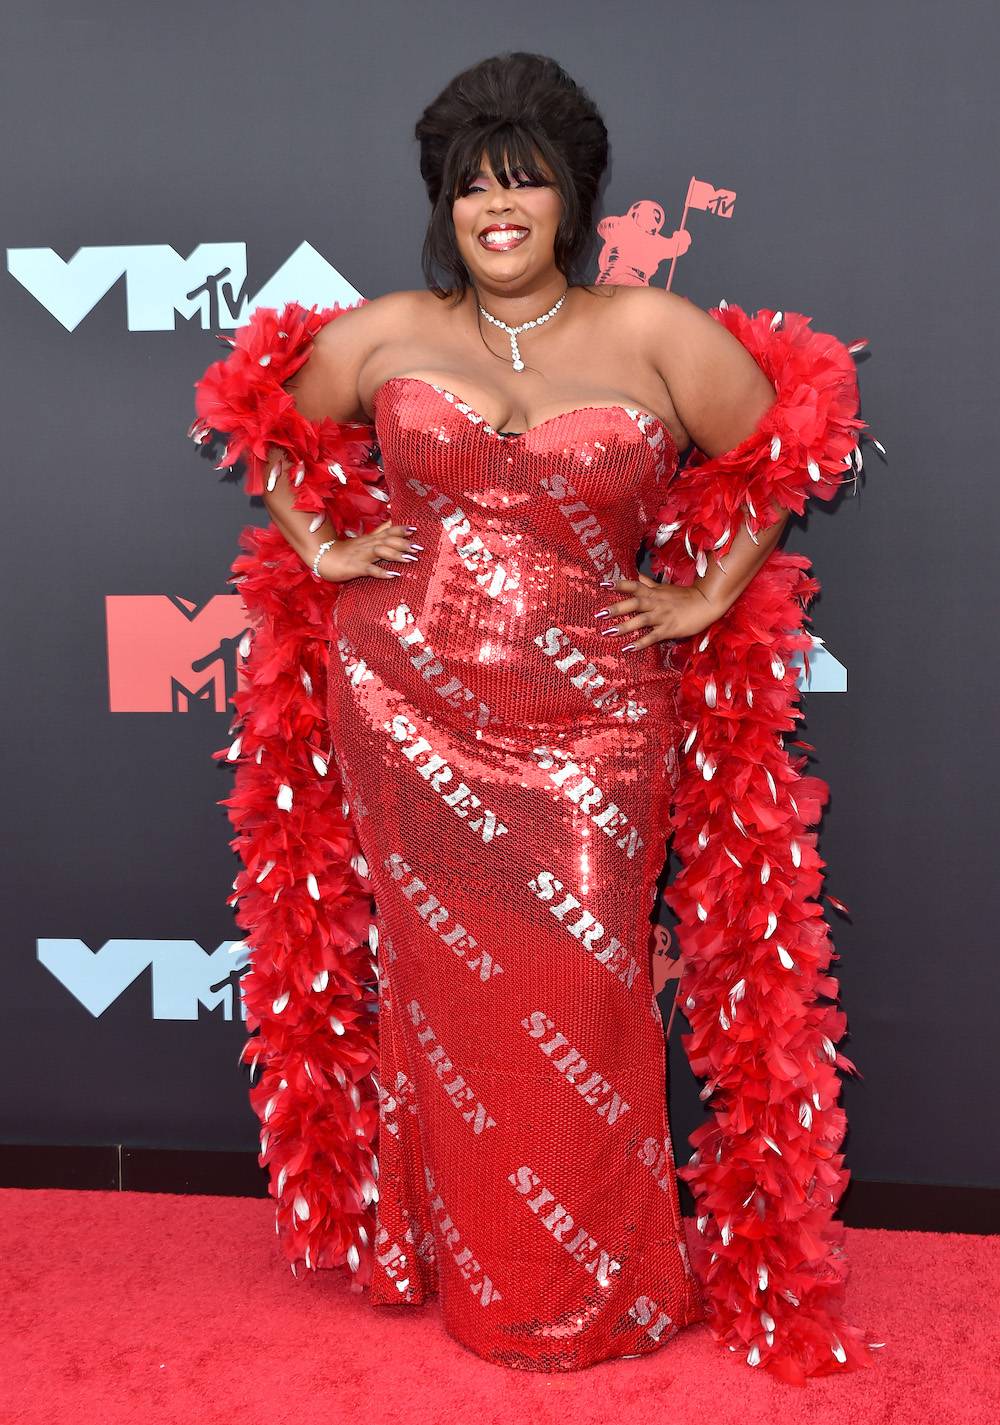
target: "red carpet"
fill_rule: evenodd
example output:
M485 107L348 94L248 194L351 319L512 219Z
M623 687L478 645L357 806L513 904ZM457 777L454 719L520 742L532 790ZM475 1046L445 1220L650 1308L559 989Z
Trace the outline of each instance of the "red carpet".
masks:
M999 1237L848 1230L850 1314L886 1341L868 1372L813 1380L800 1390L759 1374L711 1340L705 1326L690 1327L648 1359L603 1363L584 1371L554 1376L509 1371L483 1362L442 1333L437 1306L374 1309L329 1273L295 1280L276 1254L271 1205L266 1200L158 1194L0 1189L4 1342L0 1358L1 1425L303 1425L367 1423L413 1425L592 1425L622 1418L634 1425L977 1425L1000 1421Z

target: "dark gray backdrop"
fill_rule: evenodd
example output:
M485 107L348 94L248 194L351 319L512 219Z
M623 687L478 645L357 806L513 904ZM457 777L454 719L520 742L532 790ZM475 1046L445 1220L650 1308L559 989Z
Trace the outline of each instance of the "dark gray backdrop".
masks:
M867 335L873 355L859 366L864 415L889 452L885 467L867 444L864 493L791 528L789 546L809 552L824 586L814 626L850 673L847 694L807 694L805 733L834 792L821 834L830 891L851 906L852 924L830 912L851 1036L840 1045L866 1077L845 1082L848 1165L859 1180L998 1186L995 936L998 669L993 614L998 519L995 447L996 18L979 5L914 3L680 3L451 5L193 4L132 8L58 0L7 13L2 82L5 142L0 153L5 271L0 288L4 345L6 696L4 1053L9 1068L0 1135L8 1143L255 1148L257 1132L236 1058L244 1033L227 992L188 1020L170 995L172 972L239 936L224 901L235 869L222 808L232 774L210 762L230 719L201 702L185 713L109 711L107 596L176 596L198 605L223 592L240 525L264 520L187 442L194 379L221 353L206 304L183 300L223 264L207 244L243 245L253 300L305 240L362 295L422 285L418 253L426 212L411 128L421 108L459 68L508 48L552 53L597 99L612 134L613 162L598 218L646 197L663 203L673 228L691 175L737 191L732 221L692 212L693 247L678 263L672 287L706 308L720 300L803 311L845 340ZM702 1110L677 1036L687 1025L677 1014L671 1045L673 1129L679 1152ZM79 958L113 943L100 962L124 987L105 1007L88 1007L40 960L53 952L91 987L103 978ZM280 297L330 301L317 276L297 267Z

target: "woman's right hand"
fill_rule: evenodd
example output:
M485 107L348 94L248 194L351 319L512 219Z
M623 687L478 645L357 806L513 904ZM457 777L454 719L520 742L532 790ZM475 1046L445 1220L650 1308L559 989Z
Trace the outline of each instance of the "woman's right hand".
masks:
M384 578L397 577L402 571L380 567L379 560L415 560L421 546L411 543L410 535L416 528L397 525L388 520L365 534L339 540L321 556L316 569L323 581L338 583L365 576Z

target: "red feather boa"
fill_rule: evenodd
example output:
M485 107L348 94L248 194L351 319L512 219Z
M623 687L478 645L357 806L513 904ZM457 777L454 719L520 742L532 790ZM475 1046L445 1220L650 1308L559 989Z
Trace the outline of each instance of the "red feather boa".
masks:
M352 826L325 717L330 616L340 586L316 580L276 527L244 529L232 571L254 632L244 644L233 745L214 754L235 763L235 790L224 804L236 834L231 843L242 864L230 900L246 940L250 969L241 982L250 1036L241 1056L259 1076L249 1095L262 1124L260 1164L269 1168L269 1190L276 1200L276 1230L292 1269L348 1266L358 1291L370 1280L377 1173L377 1049L376 929L365 861ZM308 358L316 332L343 308L319 312L291 302L282 312L260 307L229 342L233 349L196 383L196 419L188 433L200 445L218 430L229 437L219 468L245 462L247 494L262 494L269 477L268 448L278 447L290 456L296 507L329 516L338 537L375 527L385 519L386 496L372 451L375 431L366 424L307 421L282 386Z
M677 917L683 968L676 995L693 1031L681 1039L714 1116L690 1136L694 1154L677 1173L691 1186L706 1247L698 1262L714 1336L790 1382L869 1363L868 1341L841 1317L847 1273L843 1225L832 1216L849 1178L838 1149L847 1130L836 1069L857 1070L834 1046L847 1030L844 1014L835 1007L839 981L827 973L834 952L819 901L823 865L815 832L829 788L785 748L785 737L802 717L793 658L809 656L806 607L819 588L807 558L775 548L728 611L690 644L680 684L680 709L686 732L672 827L681 868L665 895ZM774 385L777 399L747 439L714 459L697 450L669 487L653 536L652 570L677 584L690 584L713 557L722 559L742 521L753 536L776 518L771 505L801 513L810 494L829 500L857 465L858 395L853 357L835 337L811 331L806 317L762 310L752 319L737 306L710 312L745 345Z
M688 729L671 831L683 867L666 894L678 918L684 970L677 994L693 1031L682 1040L713 1116L692 1135L693 1157L678 1171L695 1193L704 1248L698 1266L714 1337L788 1382L867 1365L870 1342L841 1316L847 1272L841 1226L832 1215L850 1176L838 1151L846 1129L836 1070L858 1071L835 1047L847 1026L835 1004L839 982L827 973L833 951L819 902L823 866L814 832L829 790L786 750L784 737L800 717L793 657L808 654L805 607L819 588L806 558L774 549L733 606L690 646L681 684L681 710ZM262 1122L260 1159L276 1201L276 1230L292 1269L347 1266L356 1291L370 1280L377 1174L377 922L324 716L329 617L339 586L315 580L275 526L244 529L233 571L254 632L240 672L234 743L214 756L236 763L235 793L225 800L242 866L231 896L251 964L242 984L250 1032L243 1055L260 1074L250 1098ZM771 505L801 512L810 493L829 500L860 458L857 384L851 352L833 336L812 332L802 315L711 309L754 356L775 387L776 401L744 443L715 459L693 451L650 530L653 572L685 584L726 551L741 518L754 535L774 518ZM195 443L226 432L228 444L217 469L244 461L250 495L266 488L268 448L277 445L292 459L297 507L329 516L338 535L364 532L388 514L372 425L304 419L283 386L308 357L316 331L349 308L306 309L293 301L282 312L260 307L196 385Z

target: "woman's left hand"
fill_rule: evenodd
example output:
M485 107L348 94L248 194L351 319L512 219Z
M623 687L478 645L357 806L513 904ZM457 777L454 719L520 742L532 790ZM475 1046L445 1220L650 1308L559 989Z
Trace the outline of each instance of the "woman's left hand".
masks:
M641 633L638 638L622 647L637 649L668 639L677 640L700 634L718 617L718 613L696 586L682 586L659 582L647 575L640 573L636 582L619 577L611 586L627 596L606 607L606 616L611 626L615 626L620 634Z

